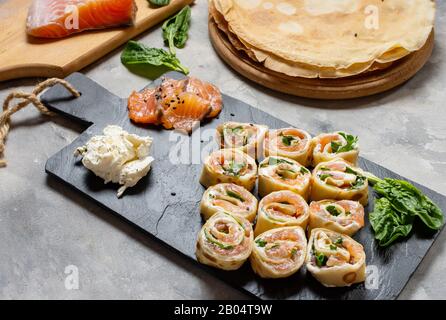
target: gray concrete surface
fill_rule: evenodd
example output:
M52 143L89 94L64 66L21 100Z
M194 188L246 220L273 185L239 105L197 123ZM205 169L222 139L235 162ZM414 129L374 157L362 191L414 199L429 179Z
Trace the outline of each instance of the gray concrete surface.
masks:
M43 169L46 159L72 141L84 128L58 116L51 121L39 116L34 109L29 108L14 116L13 130L8 139L6 155L10 165L0 171L0 298L7 299L25 298L54 299L125 298L138 299L183 298L187 299L242 298L246 296L198 269L194 264L167 250L141 233L62 184L48 178ZM191 34L187 48L178 52L179 57L190 68L193 75L215 83L223 91L294 125L308 129L323 128L327 130L344 129L360 136L362 156L446 195L446 3L438 1L435 51L429 62L418 75L402 87L381 95L347 102L322 102L290 97L264 89L242 78L223 63L212 49L207 34L207 3L201 0L193 8ZM413 299L446 298L446 233L443 232L403 292L401 298ZM119 62L120 48L82 72L116 94L125 97L133 90L147 85L148 80L129 73ZM41 79L25 79L0 83L0 101L13 89L29 90ZM64 271L69 264L79 267L80 290L66 290L64 284L66 275ZM162 46L160 28L156 27L138 39L151 46Z

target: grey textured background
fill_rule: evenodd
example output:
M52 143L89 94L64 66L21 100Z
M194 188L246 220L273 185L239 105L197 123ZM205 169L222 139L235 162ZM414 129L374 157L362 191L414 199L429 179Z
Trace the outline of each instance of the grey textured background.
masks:
M186 299L245 298L244 295L197 268L190 262L149 239L143 234L62 184L47 177L44 171L45 160L73 140L84 128L58 116L51 121L39 116L31 107L14 116L13 131L8 137L6 155L9 166L0 170L0 298L7 299L21 298L70 299L92 298L137 299L182 298ZM242 78L226 66L213 51L207 36L207 1L199 0L193 8L191 34L186 49L178 50L178 56L191 70L191 74L214 83L225 93L248 103L296 126L314 132L341 129L360 135L362 155L398 173L446 195L446 91L446 3L437 0L436 46L432 58L418 75L402 87L377 96L345 102L324 102L285 96L260 87ZM403 292L401 298L413 299L446 298L446 234L443 232ZM82 71L87 75L114 93L122 97L148 84L148 80L129 73L119 62L120 49ZM28 91L41 79L25 79L0 83L0 101L13 89ZM77 265L80 275L80 290L65 290L65 267L69 265ZM151 46L163 46L158 26L138 39Z

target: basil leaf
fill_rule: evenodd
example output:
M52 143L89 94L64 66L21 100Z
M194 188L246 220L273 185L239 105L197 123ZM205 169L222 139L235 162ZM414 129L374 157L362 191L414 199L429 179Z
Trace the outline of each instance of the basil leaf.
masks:
M176 56L162 49L156 48L150 48L146 46L141 43L134 41L129 41L127 45L122 53L121 57L121 61L124 65L128 67L133 65L137 65L155 67L159 67L163 66L175 71L178 71L188 75L189 70L183 66Z
M330 250L334 250L333 251L337 250L337 246L335 245L330 244L329 246Z
M394 209L390 201L386 198L381 198L376 200L374 210L369 215L369 219L372 227L375 233L375 237L378 241L378 244L383 247L388 246L398 239L405 237L409 234L412 229L413 217L406 214L401 215Z
M169 51L173 54L175 54L175 47L179 48L183 48L188 38L188 33L191 17L191 10L190 6L185 6L179 13L164 22L162 29L164 42L169 46Z
M440 208L430 199L426 196L418 189L407 181L388 178L380 181L373 186L374 189L379 195L384 197L389 200L393 209L402 215L418 216L428 228L435 230L439 230L443 224L444 220L443 214Z
M170 1L171 0L147 0L152 4L158 6L164 6L169 5Z

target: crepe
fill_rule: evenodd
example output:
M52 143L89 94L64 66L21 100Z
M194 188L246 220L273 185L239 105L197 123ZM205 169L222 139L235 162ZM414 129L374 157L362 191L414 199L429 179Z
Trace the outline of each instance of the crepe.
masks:
M310 192L310 184L311 176L310 171L296 161L288 158L277 156L271 156L264 159L259 165L259 170L258 193L261 198L275 191L285 190L289 190L298 194L307 200Z
M277 228L289 226L301 226L305 231L309 218L309 207L305 200L300 195L288 190L282 190L273 192L264 197L260 202L254 235L257 236L265 231Z
M322 228L312 229L308 243L306 261L306 268L320 283L327 287L343 287L365 281L366 275L366 256L362 245L346 235Z
M360 202L364 207L368 202L368 181L363 172L360 168L355 167L350 163L340 158L327 162L319 163L313 170L311 180L311 193L310 197L312 201L317 201L326 199L343 200L351 200Z
M304 263L307 249L306 248L307 243L304 230L298 226L276 228L268 231L257 236L254 242L253 249L250 259L252 268L256 274L263 278L283 278L291 276L299 270Z
M435 3L429 0L391 0L383 2L379 0L366 1L338 0L256 0L210 0L210 13L220 29L226 34L234 47L245 52L254 61L262 63L266 68L292 76L311 78L336 78L350 76L389 67L394 62L421 48L425 43L433 27L435 10ZM369 25L374 17L378 18L379 26L375 29Z

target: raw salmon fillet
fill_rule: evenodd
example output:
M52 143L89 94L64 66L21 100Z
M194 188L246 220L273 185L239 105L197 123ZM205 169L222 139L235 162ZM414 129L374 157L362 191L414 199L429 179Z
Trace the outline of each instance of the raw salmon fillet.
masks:
M133 91L128 100L129 118L136 123L162 125L167 129L175 129L191 133L195 126L206 118L214 118L219 114L223 106L222 96L218 88L211 84L191 77L178 80L164 77L159 87L146 89L139 93Z
M29 35L42 38L61 38L69 35L87 30L104 28L127 25L133 25L137 8L134 0L34 0L29 10L28 15L26 28Z

